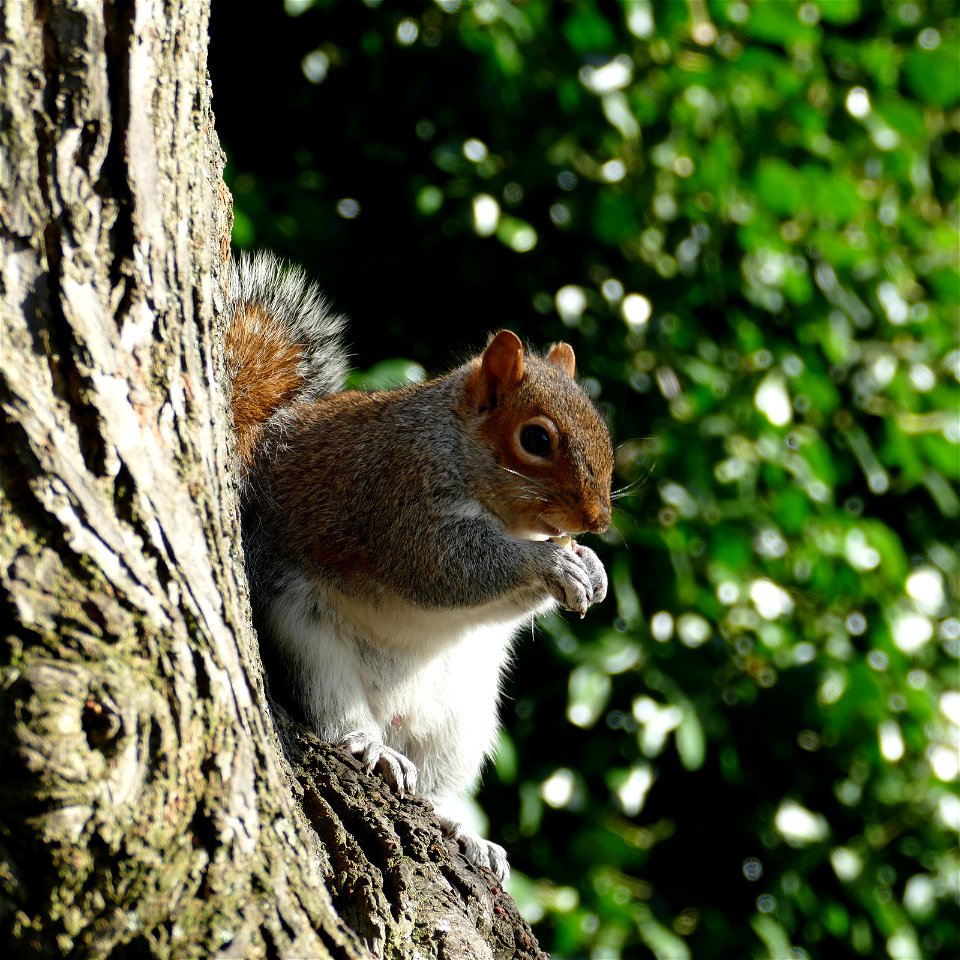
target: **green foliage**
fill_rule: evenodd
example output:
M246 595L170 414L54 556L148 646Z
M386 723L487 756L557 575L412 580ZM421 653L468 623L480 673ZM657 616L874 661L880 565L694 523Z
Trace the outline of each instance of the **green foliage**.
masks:
M244 62L214 12L214 86L237 207L237 243L272 246L306 264L352 317L360 364L403 354L432 369L503 324L538 342L565 337L615 429L621 483L636 480L601 548L612 575L612 598L580 624L557 617L520 649L500 757L480 797L517 870L511 887L554 957L947 957L958 953L958 567L960 356L957 208L960 81L956 8L952 2L876 0L672 0L386 3L319 0L295 18L264 14L257 49L277 48L275 62L255 71L277 108L261 118L244 92ZM376 370L374 379L403 375L403 364Z

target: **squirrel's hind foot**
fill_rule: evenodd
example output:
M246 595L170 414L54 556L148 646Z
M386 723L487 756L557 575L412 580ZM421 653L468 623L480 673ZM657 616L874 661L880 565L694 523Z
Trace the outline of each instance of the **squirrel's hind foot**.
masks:
M392 789L401 795L416 793L418 773L416 766L403 754L385 745L382 741L373 739L360 730L345 735L337 745L344 747L362 763L368 773L377 771Z
M446 834L459 842L468 861L478 868L489 870L496 878L498 883L502 885L509 877L510 871L506 850L499 845L490 841L471 831L455 820L441 816L440 821Z

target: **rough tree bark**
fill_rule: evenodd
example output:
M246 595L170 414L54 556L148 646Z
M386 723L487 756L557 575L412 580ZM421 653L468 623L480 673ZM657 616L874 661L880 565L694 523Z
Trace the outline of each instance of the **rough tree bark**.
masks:
M0 290L2 301L0 493L0 616L6 625L0 653L0 952L5 956L95 956L500 957L543 957L510 900L466 864L440 833L426 803L399 799L269 703L249 617L223 398L218 307L232 215L211 108L206 64L207 2L12 0L0 5Z

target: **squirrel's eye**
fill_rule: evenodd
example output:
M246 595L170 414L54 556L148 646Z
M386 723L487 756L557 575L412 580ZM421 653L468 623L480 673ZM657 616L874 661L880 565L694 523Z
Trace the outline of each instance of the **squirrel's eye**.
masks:
M550 453L551 445L551 439L549 433L544 427L537 424L529 424L521 430L520 439L524 450L533 455L544 457Z

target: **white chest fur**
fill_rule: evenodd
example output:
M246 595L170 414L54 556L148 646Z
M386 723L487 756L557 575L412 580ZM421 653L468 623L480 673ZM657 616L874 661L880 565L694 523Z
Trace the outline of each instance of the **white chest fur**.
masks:
M496 738L500 684L513 636L532 620L532 615L518 616L515 607L502 603L476 608L425 610L397 602L388 608L359 602L333 588L295 578L275 600L268 613L270 630L291 663L304 710L323 738L334 742L358 730L406 755L419 769L420 791L437 799L462 792L473 783Z

